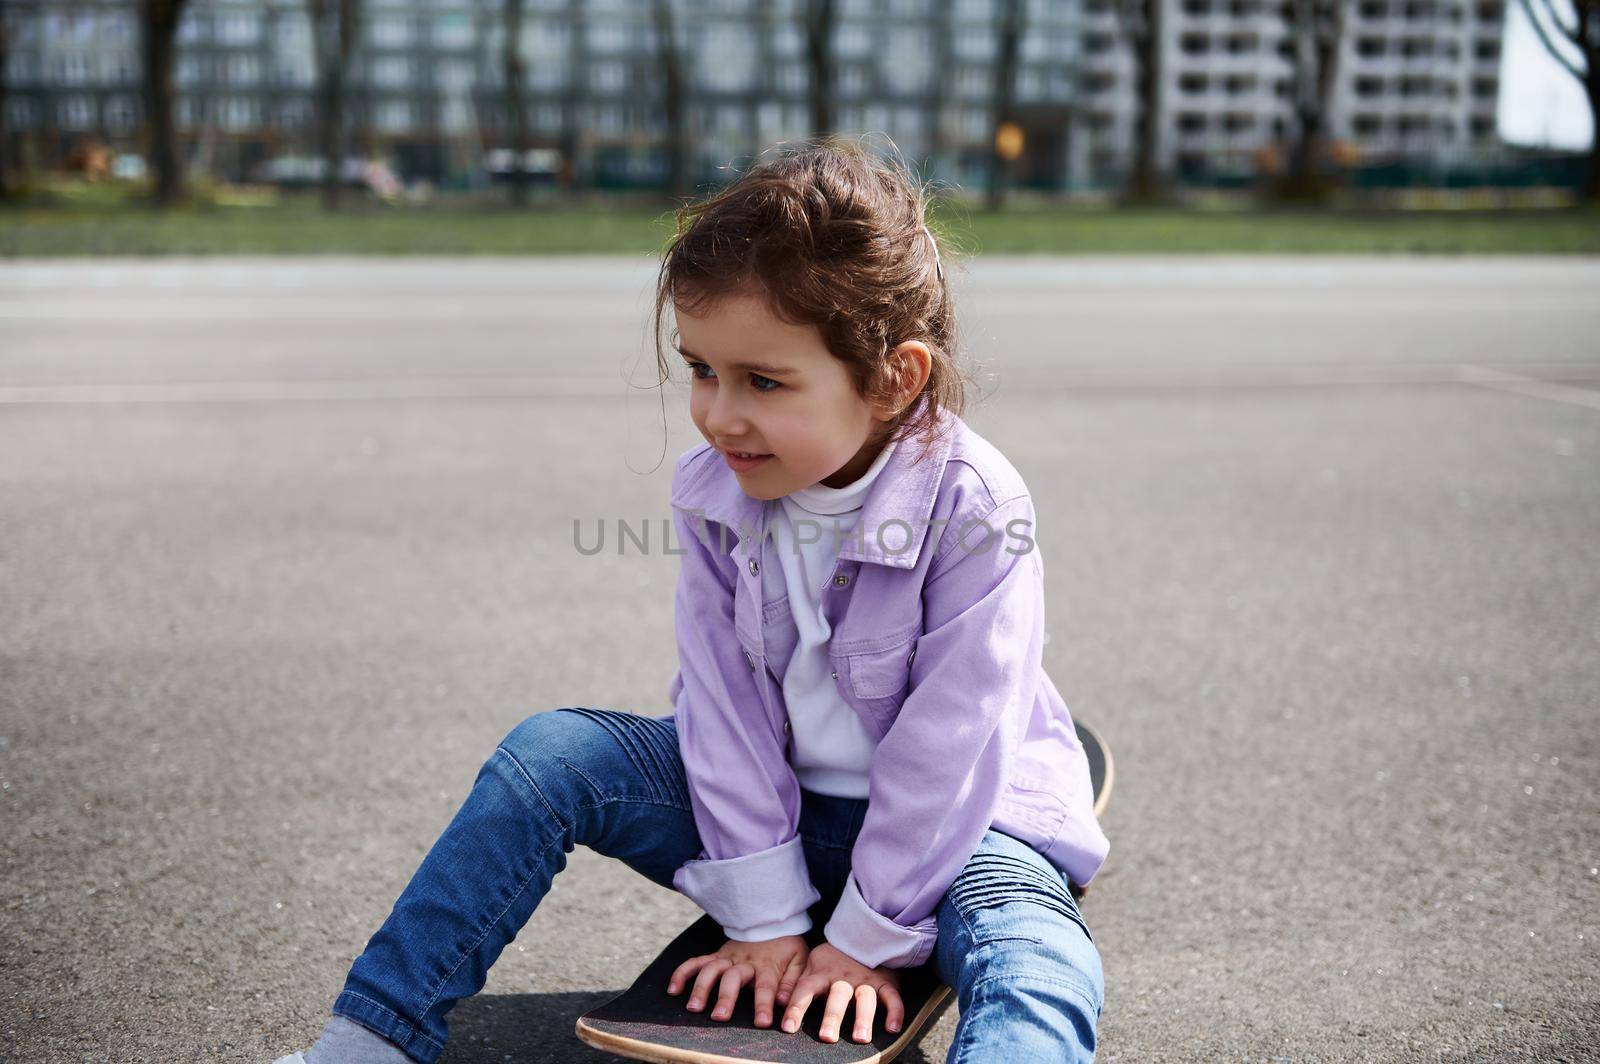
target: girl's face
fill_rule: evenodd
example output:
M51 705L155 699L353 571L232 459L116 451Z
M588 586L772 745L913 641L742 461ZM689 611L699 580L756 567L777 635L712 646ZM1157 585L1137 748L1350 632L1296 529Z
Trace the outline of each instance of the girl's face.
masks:
M846 367L828 351L816 327L791 325L774 316L758 296L729 295L697 317L675 307L679 350L689 367L691 386L690 412L696 427L735 472L744 493L759 499L774 499L816 483L842 488L860 477L880 451L894 412L877 410L857 393ZM766 456L752 462L729 456L732 451Z

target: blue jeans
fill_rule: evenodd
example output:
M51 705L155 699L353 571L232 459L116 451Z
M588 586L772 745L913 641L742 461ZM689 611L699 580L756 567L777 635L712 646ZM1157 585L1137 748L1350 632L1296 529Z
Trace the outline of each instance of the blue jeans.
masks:
M446 1015L456 1002L481 990L493 963L529 919L577 843L620 861L669 890L676 870L702 848L688 795L674 719L587 708L563 708L534 714L510 732L477 774L471 793L424 859L385 921L355 961L331 1010L379 1033L421 1064L434 1064L448 1037ZM1092 1060L1103 997L1102 962L1064 876L1026 843L991 829L938 907L935 962L942 979L956 991L960 1018L947 1062ZM804 792L799 831L813 884L829 910L842 891L868 801Z

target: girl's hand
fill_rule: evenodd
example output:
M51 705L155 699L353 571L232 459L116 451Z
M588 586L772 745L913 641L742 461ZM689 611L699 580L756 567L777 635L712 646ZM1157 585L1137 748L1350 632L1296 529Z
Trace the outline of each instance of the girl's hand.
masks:
M720 976L720 992L711 1018L729 1020L744 982L753 982L755 994L755 1021L758 1028L771 1026L775 994L779 1005L787 1004L795 984L805 966L809 951L803 935L791 935L758 942L728 940L716 953L694 957L680 964L669 979L668 994L677 994L692 975L699 971L686 1008L699 1011Z
M820 1034L824 1042L837 1041L846 1007L852 1000L855 1004L854 1040L863 1043L871 1040L876 1003L881 996L886 1008L885 1030L898 1033L903 1023L904 1006L899 991L899 976L896 969L882 967L869 969L825 941L811 952L805 968L795 988L794 998L783 1018L783 1031L797 1031L815 994L828 990Z

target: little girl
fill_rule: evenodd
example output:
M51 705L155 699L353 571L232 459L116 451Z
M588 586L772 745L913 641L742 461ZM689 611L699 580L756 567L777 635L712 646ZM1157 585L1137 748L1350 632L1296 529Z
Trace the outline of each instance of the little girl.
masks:
M960 1010L949 1062L1092 1060L1103 997L1102 961L1074 898L1102 866L1110 845L1094 819L1088 765L1063 698L1042 668L1044 580L1029 492L1008 459L964 423L955 316L936 240L923 222L924 193L900 163L877 160L857 143L833 139L788 150L753 167L711 201L681 209L656 290L657 359L666 380L660 330L669 308L691 380L690 416L704 440L678 458L670 496L681 567L674 605L679 667L667 691L675 713L661 718L574 706L534 714L513 729L483 766L468 797L353 965L319 1041L276 1064L432 1064L445 1048L448 1010L483 987L490 967L527 921L579 842L692 899L724 928L726 944L677 968L666 990L724 1020L748 987L758 1026L796 1031L812 1007L822 1010L821 1038L837 1042L851 1005L851 1038L868 1042L876 1021L893 1033L905 1024L897 970L933 962ZM810 950L804 934L820 923L826 940Z

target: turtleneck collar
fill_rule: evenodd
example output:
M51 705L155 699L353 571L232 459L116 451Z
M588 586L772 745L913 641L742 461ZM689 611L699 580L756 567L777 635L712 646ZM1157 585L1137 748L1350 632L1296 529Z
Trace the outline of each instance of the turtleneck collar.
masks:
M885 466L897 443L892 439L883 448L865 472L855 481L843 487L836 488L827 486L820 482L792 492L782 498L811 513L821 515L833 515L847 513L861 508L869 487Z

